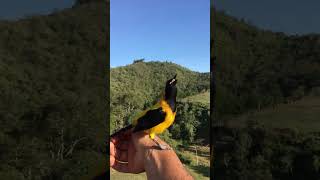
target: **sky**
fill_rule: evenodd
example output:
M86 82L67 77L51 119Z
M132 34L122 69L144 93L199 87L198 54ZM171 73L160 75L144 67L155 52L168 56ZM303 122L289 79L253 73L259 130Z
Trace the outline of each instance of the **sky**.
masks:
M21 18L32 15L48 14L52 12L53 10L57 10L71 7L75 1L76 0L1 0L0 3L1 3L0 8L0 20L3 19L13 20Z
M145 58L147 60L170 60L176 63L197 71L204 72L208 72L210 68L209 55L209 38L210 34L209 29L209 0L135 0L112 0L111 5L111 66L114 67L129 64L135 59ZM317 21L320 16L320 0L310 0L306 1L298 0L267 0L269 1L246 0L214 0L215 7L219 10L225 10L228 14L245 19L261 28L291 34L320 33L320 23ZM7 19L11 20L32 15L48 14L55 10L67 8L72 6L75 0L2 0L0 8L0 19Z
M157 0L112 0L110 6L110 60L111 67L123 66L132 63L134 59L139 59L143 58L147 61L154 60L170 61L188 68L195 71L202 72L210 72L210 0Z
M237 0L214 0L214 5L216 9L221 10L225 10L226 13L233 16L243 18L253 24L261 28L278 32L284 32L287 34L299 34L316 33L320 33L320 25L319 21L320 15L320 0L309 0L305 1L301 0Z

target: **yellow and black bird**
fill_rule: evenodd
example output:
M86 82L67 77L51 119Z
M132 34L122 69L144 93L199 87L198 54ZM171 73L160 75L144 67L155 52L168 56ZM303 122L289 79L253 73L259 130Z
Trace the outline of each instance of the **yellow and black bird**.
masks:
M161 134L165 130L171 126L174 121L176 114L176 103L177 89L176 84L177 82L176 75L171 79L169 79L166 83L164 94L160 101L150 108L141 113L138 117L133 120L132 124L111 135L112 137L121 132L127 130L131 128L133 133L137 132L144 131L149 134L150 138L158 144L161 149L169 149L165 146L160 144L154 139L156 134Z

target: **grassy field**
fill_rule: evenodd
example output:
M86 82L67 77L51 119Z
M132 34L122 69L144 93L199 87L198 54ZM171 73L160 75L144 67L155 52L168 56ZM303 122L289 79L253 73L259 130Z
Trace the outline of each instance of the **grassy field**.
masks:
M320 129L320 97L310 97L310 96L302 99L291 104L282 104L274 108L268 108L258 112L249 113L229 121L227 124L230 127L242 127L246 124L245 121L250 119L255 120L262 123L267 127L272 128L289 128L301 130L306 132L319 131Z
M191 146L187 148L178 148L176 151L180 158L180 160L184 162L185 167L196 180L208 180L210 177L210 164L209 151L209 147L199 146ZM147 180L146 175L145 173L137 174L132 174L120 173L112 169L110 171L111 179L118 180L128 180L126 179L135 180ZM197 152L196 154L196 150L197 148Z
M210 178L210 149L209 147L201 146L190 146L187 148L180 148L178 152L179 156L182 161L184 161L185 166L190 173L194 178L194 179L205 180Z
M209 106L210 104L210 92L206 91L208 92L201 93L191 96L185 97L187 98L182 99L182 102L196 102L204 104Z

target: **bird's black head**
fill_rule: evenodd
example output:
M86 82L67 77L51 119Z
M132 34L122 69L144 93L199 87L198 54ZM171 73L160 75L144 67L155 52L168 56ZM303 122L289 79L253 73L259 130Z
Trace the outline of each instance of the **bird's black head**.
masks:
M176 75L171 79L169 79L166 83L165 91L165 95L164 97L165 99L169 104L173 111L175 111L176 107L176 103L177 89L176 85L177 81L176 76L178 75Z

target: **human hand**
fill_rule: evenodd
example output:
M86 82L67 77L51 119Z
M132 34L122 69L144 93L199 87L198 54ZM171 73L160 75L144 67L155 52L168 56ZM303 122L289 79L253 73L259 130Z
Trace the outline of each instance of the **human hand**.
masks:
M114 169L120 172L131 173L140 173L145 171L147 175L148 179L160 180L165 179L180 179L193 180L192 176L185 170L181 162L173 150L161 150L156 142L150 139L149 135L143 132L132 133L131 129L125 132L121 132L111 138L110 143L110 166ZM155 137L157 142L163 145L168 146L166 143L159 138Z
M110 166L114 169L120 172L131 173L140 173L145 171L144 163L146 156L147 150L155 146L155 143L149 138L148 134L142 132L138 132L133 134L131 130L127 130L129 131L122 132L111 138L110 143Z

